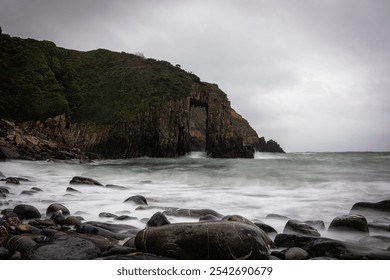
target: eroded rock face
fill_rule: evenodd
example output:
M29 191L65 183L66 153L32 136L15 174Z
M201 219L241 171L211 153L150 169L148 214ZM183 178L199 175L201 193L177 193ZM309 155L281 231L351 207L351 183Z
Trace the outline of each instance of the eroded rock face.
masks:
M263 232L259 229L250 225L238 222L222 222L181 223L175 224L171 224L158 227L150 227L141 231L136 235L135 242L136 248L145 253L149 253L179 259L267 259L270 253L268 246L263 238Z

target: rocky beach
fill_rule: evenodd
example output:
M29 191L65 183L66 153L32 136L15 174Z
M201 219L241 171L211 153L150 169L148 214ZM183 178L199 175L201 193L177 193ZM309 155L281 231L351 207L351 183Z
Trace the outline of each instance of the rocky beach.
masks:
M294 217L299 213L299 208L291 217L274 211L255 219L243 216L238 212L223 213L217 208L183 208L163 206L152 197L135 193L127 197L119 198L128 211L124 211L118 206L118 211L91 213L91 209L80 207L70 211L66 197L83 199L85 187L94 188L97 194L102 189L121 195L126 187L99 181L92 178L77 176L68 178L68 184L62 186L64 195L60 202L47 199L35 199L43 196L47 190L29 178L14 176L10 178L5 171L0 174L0 260L63 260L67 259L82 260L107 259L114 260L215 259L307 260L311 259L390 260L390 200L372 202L356 201L349 210L329 220L323 220L319 217L312 216L310 220L299 220ZM39 202L39 211L34 203L27 203L30 197ZM265 208L261 213L268 213ZM147 213L140 216L136 213ZM198 198L202 199L201 193Z

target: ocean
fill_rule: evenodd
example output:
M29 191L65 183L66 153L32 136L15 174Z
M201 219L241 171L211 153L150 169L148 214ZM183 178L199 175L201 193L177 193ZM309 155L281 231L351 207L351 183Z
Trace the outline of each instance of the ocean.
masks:
M9 188L10 193L4 198L0 198L0 209L12 208L18 204L29 204L35 206L43 215L51 203L60 203L66 206L73 215L80 215L87 221L98 221L133 225L141 229L145 227L145 223L154 213L172 207L187 209L212 209L223 215L241 215L252 221L262 221L274 227L278 232L282 232L285 221L274 219L266 219L267 214L278 214L302 221L309 220L323 220L327 227L335 216L348 214L353 204L360 201L375 202L390 199L390 153L364 152L347 152L343 153L294 153L280 154L256 153L255 159L209 159L202 153L192 153L182 158L140 158L120 160L106 160L83 163L71 161L25 161L15 160L0 162L0 171L7 177L22 177L30 180L19 185L7 184L0 182L0 186ZM91 177L104 185L110 184L124 187L120 188L68 184L73 176ZM140 210L137 205L123 202L132 195L142 195L148 200L148 208ZM127 215L135 219L119 220L98 216L102 211L119 215ZM194 218L168 216L171 222L198 221ZM41 188L41 192L21 194L33 187ZM81 192L74 194L66 191L69 186ZM328 236L325 231L321 236Z

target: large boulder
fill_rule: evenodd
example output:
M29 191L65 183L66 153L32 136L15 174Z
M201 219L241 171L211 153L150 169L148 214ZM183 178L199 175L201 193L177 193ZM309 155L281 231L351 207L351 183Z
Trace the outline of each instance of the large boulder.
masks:
M390 200L383 200L385 201L375 202L358 202L353 205L350 214L360 214L370 218L375 218L379 216L388 216L390 212Z
M361 235L366 236L364 235L369 235L369 229L367 221L365 217L361 215L342 215L333 219L330 225L329 226L328 231L339 232L344 232L349 233L355 235Z
M70 215L70 210L69 212L68 208L61 204L57 203L50 204L46 211L46 216L49 217L55 213L55 212L60 211L61 211L63 215Z
M30 250L25 254L24 259L37 260L87 260L96 259L100 254L100 249L92 242L88 240L81 238L68 235L56 235L47 242L41 243Z
M73 184L78 184L91 185L104 186L101 183L91 178L84 177L78 176L76 176L72 178L72 180L68 183Z
M208 222L171 224L158 227L150 227L140 231L136 236L135 241L136 248L145 253L149 253L179 259L268 259L270 251L266 242L263 237L265 233L258 228L244 223L238 222L220 221L222 222Z
M306 223L296 220L289 220L286 224L284 229L283 232L284 233L294 233L311 236L320 236L320 234L315 228L311 226Z
M30 219L41 218L41 215L39 211L34 206L25 204L20 204L14 207L13 212L17 214L21 219Z

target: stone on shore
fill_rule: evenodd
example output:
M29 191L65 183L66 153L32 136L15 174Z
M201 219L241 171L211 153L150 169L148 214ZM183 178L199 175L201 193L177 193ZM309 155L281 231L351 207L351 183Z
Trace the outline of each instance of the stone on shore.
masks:
M171 216L187 217L198 218L208 215L212 215L216 217L222 218L224 216L219 213L213 210L209 209L191 209L173 208L169 208L163 212L163 214Z
M177 259L268 259L270 251L263 237L265 233L258 228L250 225L239 222L234 222L223 221L219 222L208 222L171 224L158 227L149 227L141 231L136 235L135 242L136 248L145 253L149 253Z
M164 214L160 212L156 212L149 220L147 223L147 226L150 227L157 227L162 226L168 224L170 224L169 220L167 218Z
M369 234L369 229L367 221L365 217L361 215L342 215L333 219L329 227L328 231L339 232L346 232L351 234L364 236Z
M53 214L58 211L61 211L63 215L70 215L70 212L68 208L61 204L57 203L50 204L46 211L46 216L49 217Z
M305 235L312 236L320 236L320 234L315 228L311 226L306 223L296 220L289 220L286 224L284 229L283 232L284 233L292 233Z
M72 184L91 185L104 186L101 183L91 178L84 177L78 176L76 176L72 178L72 180L68 183Z
M13 212L17 214L21 219L31 219L40 218L41 216L40 212L33 206L31 205L24 204L20 204L14 207Z
M375 218L381 215L386 216L390 215L390 200L383 200L385 201L375 202L377 203L369 202L358 202L353 205L350 214L360 214L370 218L372 217Z
M33 260L88 260L95 259L99 256L101 252L99 248L92 242L88 240L82 238L66 235L53 236L48 242L45 242L37 245L33 248L25 255L24 259Z

